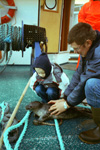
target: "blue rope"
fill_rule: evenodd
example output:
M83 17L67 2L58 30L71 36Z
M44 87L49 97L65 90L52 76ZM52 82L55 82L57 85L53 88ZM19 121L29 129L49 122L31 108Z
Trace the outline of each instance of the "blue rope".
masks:
M76 105L79 107L87 108L91 109L91 107L90 106L86 106L82 104Z
M9 43L13 42L12 41L11 37L9 36L7 36L4 40L4 42Z
M1 115L0 122L1 123L4 116L4 112L7 106L7 104L3 101L0 105L0 106L2 109Z
M25 124L23 130L20 135L18 141L16 142L14 150L18 150L19 144L20 146L21 140L22 140L27 128L28 124L28 119L31 112L29 111L28 111L22 120L17 124L9 127L4 133L4 143L7 150L13 150L11 147L11 146L8 139L8 135L10 131L14 129L20 127L25 121Z
M62 137L60 132L59 125L57 119L54 119L55 125L56 130L59 142L61 150L65 150L65 149ZM92 107L88 106L87 106L80 104L76 106L79 106L77 107L89 108L90 109Z
M65 149L62 138L60 131L59 126L57 119L54 119L55 125L56 130L59 142L61 150L65 150Z

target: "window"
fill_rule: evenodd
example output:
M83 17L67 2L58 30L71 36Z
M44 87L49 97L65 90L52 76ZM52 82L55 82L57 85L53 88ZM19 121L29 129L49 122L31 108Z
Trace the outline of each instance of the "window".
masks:
M59 0L51 0L53 1L49 0L44 0L44 5L43 10L46 11L58 12L58 4Z

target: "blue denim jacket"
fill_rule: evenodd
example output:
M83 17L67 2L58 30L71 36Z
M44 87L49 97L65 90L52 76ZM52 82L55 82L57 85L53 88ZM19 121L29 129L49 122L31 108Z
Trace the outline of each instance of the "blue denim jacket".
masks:
M72 78L71 82L68 87L65 91L64 94L66 96L64 96L67 101L67 102L70 106L74 106L82 102L85 98L84 88L85 86L86 81L90 78L99 78L100 80L100 33L99 31L95 31L97 32L97 37L95 41L93 41L92 45L85 58L85 59L80 56L81 57L79 66L77 70L75 72Z

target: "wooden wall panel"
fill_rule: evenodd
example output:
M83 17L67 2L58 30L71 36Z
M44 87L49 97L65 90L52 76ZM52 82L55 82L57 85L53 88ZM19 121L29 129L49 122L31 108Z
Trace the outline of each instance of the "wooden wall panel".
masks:
M58 5L58 12L46 11L43 10L43 8L41 8L40 17L40 27L42 27L46 28L46 35L48 39L48 45L47 43L48 47L48 53L58 53L59 47L59 38L60 26L61 12L62 0L58 0L59 4Z
M60 51L66 51L67 49L67 38L69 30L69 26L70 16L71 2L71 0L64 0L64 5L63 14L62 27L61 40L61 44Z

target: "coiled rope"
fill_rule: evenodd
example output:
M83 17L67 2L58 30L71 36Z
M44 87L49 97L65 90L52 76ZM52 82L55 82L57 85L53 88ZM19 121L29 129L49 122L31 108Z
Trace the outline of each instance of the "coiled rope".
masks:
M4 24L0 25L0 49L2 52L2 58L0 60L0 68L1 66L0 73L2 73L4 71L9 62L12 55L12 50L14 50L18 51L22 49L22 28L14 26L11 26L10 22L9 24ZM10 52L9 57L8 54L9 50ZM5 59L5 63L4 61Z
M1 114L0 123L1 123L4 116L5 110L7 106L7 103L3 102L0 104L1 110Z
M28 123L28 119L31 112L29 111L27 111L26 115L24 117L18 124L10 126L4 133L4 140L3 138L5 146L7 150L13 150L18 150L18 146L19 147L24 135L25 135L25 133L27 129ZM25 122L23 130L20 135L15 145L15 148L13 149L12 148L9 142L8 138L9 132L10 132L15 129L21 126L22 126L23 122L24 124ZM0 123L1 123L4 116L5 110L7 106L7 103L3 102L0 104L1 110L2 108L1 114Z
M2 73L5 69L9 62L12 55L12 43L10 43L10 53L8 58L5 64L0 64L0 67L4 67L1 69L0 68L0 73ZM5 44L5 49L3 59L4 61L6 50L6 42Z
M22 28L21 27L11 26L11 25L9 22L8 24L4 24L0 25L0 50L4 50L5 44L5 42L10 43L12 42L12 49L16 51L22 50ZM10 38L11 40L12 41L9 40ZM9 49L6 50L9 51ZM8 42L7 40L8 37Z
M18 146L19 147L24 135L25 135L25 133L27 129L28 123L28 119L31 112L29 111L27 111L26 115L24 117L18 124L11 126L5 131L4 136L4 143L7 150L14 150L18 150ZM9 142L8 137L9 132L10 132L14 129L19 127L24 123L25 123L24 126L23 130L20 135L15 145L14 149L12 149L12 148Z

